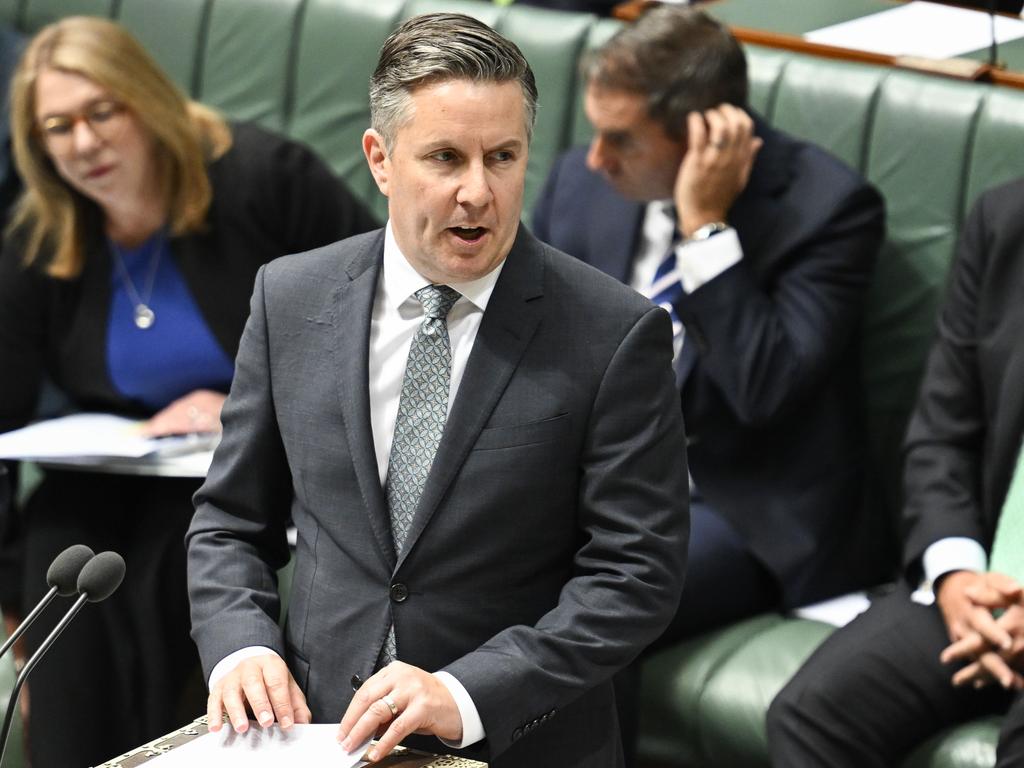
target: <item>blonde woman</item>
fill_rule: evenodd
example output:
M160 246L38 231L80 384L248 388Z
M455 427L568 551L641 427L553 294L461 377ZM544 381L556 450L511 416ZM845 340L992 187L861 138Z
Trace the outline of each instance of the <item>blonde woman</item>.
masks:
M44 28L30 41L12 82L12 138L16 164L26 186L7 229L0 273L0 431L20 426L32 417L44 377L51 379L79 409L139 415L152 435L219 430L220 409L233 374L233 361L246 318L253 279L260 264L283 254L307 250L377 226L363 208L310 151L250 125L229 125L213 111L186 99L132 37L117 24L96 18L70 17ZM66 545L79 542L123 553L127 563L126 585L108 601L83 612L33 674L29 739L34 768L95 765L180 724L182 716L202 711L202 690L180 710L184 685L197 662L189 636L182 539L192 513L193 480L50 471L23 512L24 557L22 605L32 605L43 590L47 562ZM29 644L31 651L48 629L39 622Z

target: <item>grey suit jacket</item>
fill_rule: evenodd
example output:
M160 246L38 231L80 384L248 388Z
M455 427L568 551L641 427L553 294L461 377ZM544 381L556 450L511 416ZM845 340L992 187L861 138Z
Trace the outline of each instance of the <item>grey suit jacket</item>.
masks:
M671 365L671 333L668 315L613 279L535 240L522 226L489 303L403 552L394 550L373 448L367 382L370 317L384 248L381 231L273 262L259 273L236 365L236 377L223 412L224 435L206 482L196 496L197 512L188 536L193 631L207 674L222 657L246 645L267 645L285 656L318 721L338 721L352 696L351 677L371 675L388 627L394 621L400 659L430 671L448 670L467 688L481 716L488 738L466 753L497 766L547 765L607 768L622 763L609 678L657 636L675 611L681 589L688 532L685 442ZM295 574L286 628L279 630L275 569L286 562L285 526L290 517L298 529Z

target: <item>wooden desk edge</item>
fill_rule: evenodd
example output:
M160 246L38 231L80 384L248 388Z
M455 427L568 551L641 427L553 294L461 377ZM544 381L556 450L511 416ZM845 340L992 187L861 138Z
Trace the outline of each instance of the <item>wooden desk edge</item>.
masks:
M730 25L731 32L740 42L826 58L912 70L949 78L989 82L1002 86L1024 89L1024 72L1012 71L994 67L984 62L966 59L934 60L910 57L900 57L810 42L800 36ZM632 22L649 7L656 4L656 0L630 0L615 7L614 16L622 21Z

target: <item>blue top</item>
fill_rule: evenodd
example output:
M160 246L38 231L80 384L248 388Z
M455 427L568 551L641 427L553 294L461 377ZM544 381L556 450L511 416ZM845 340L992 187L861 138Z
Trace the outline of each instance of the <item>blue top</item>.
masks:
M156 411L192 391L202 388L227 392L234 372L233 363L212 334L174 261L166 231L161 230L135 249L122 248L111 242L111 301L107 334L107 367L111 382L118 391ZM126 286L122 271L117 264L119 254L133 285L135 292L154 313L155 319L149 328L140 330L135 321L135 298Z

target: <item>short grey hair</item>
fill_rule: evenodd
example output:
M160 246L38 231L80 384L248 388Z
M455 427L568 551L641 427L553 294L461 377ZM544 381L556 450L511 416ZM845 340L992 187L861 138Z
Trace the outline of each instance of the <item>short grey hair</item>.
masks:
M537 90L533 72L519 47L478 20L464 14L436 13L416 16L403 23L384 41L376 69L371 77L369 93L372 127L381 135L388 152L392 150L398 129L410 116L412 92L419 87L450 80L499 83L518 81L523 93L527 139L531 139L537 111Z

